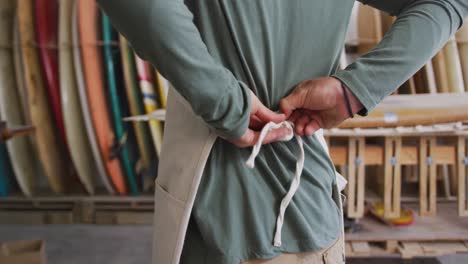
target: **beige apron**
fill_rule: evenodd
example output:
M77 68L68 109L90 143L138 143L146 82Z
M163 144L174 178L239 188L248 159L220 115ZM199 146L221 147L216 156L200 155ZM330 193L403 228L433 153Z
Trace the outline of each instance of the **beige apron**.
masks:
M178 264L179 262L192 209L205 165L217 136L211 128L199 117L195 115L190 106L172 87L169 89L164 138L159 164L158 176L155 185L155 201L153 233L153 264ZM338 180L343 187L344 183L342 176L337 174ZM322 144L326 144L323 138L323 133L319 132L318 135L321 140Z

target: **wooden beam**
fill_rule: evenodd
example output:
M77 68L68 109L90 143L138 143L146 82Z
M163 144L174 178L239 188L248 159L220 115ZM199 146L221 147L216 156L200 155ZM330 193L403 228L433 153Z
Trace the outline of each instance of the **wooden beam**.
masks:
M457 164L456 151L456 146L436 146L434 153L434 159L437 165L453 165ZM365 150L366 156L365 154L364 162L367 166L372 165L384 165L384 146L379 146L373 145L371 146L366 146ZM401 154L400 165L419 165L419 150L417 146L401 146ZM335 165L340 166L346 165L348 161L347 158L348 151L347 146L334 146L330 148L330 153L333 161Z
M435 160L436 144L436 138L432 136L428 137L420 137L419 154L420 180L419 192L420 190L420 216L435 216L436 214L437 183L436 164Z
M384 216L387 218L395 218L400 217L401 187L401 149L402 141L401 137L386 137L385 140L385 153L384 176Z
M348 139L348 154L347 159L348 171L347 175L348 177L348 196L347 209L348 217L355 218L362 218L364 215L365 182L365 165L364 161L365 153L365 137L352 137Z
M468 201L466 196L467 186L467 179L468 157L468 137L460 136L458 140L457 152L458 152L457 164L458 176L458 207L459 215L464 217L468 216Z

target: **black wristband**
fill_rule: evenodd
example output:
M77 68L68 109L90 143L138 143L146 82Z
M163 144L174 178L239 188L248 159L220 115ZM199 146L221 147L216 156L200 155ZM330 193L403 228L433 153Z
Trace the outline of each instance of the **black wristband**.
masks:
M350 118L354 118L354 114L352 110L351 104L348 93L346 87L343 82L339 81L341 82L341 86L343 90L344 95L346 103L346 105L349 115Z

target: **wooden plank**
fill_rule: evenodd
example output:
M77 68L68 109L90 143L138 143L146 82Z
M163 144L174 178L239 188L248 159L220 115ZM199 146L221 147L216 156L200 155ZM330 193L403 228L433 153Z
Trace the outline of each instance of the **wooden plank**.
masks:
M364 151L366 155L363 157L365 165L379 165L383 164L383 147L374 145L372 146L366 146ZM330 154L335 165L338 166L343 166L347 164L348 160L347 161L348 150L346 146L334 146L330 148Z
M436 203L437 191L436 187L437 182L436 165L434 156L435 154L435 149L436 141L435 137L420 137L420 143L419 147L420 149L419 153L420 171L420 184L419 188L420 196L420 216L432 216L436 215Z
M45 216L45 223L48 224L73 224L74 222L73 216L72 212L47 212Z
M407 259L412 258L416 256L422 256L424 255L424 251L420 244L416 242L401 242L402 246L399 249L401 255L403 259Z
M395 218L400 217L401 183L401 156L400 158L402 140L401 137L386 137L385 140L385 154L384 177L384 217L389 218Z
M351 244L350 242L346 242L345 245L345 255L348 256L354 256L352 249Z
M399 245L398 241L394 240L389 240L385 242L385 251L388 253L393 253L397 251L399 246Z
M16 224L33 225L56 224L73 224L73 216L71 212L57 211L0 211L0 224Z
M356 201L356 171L355 167L356 147L356 140L353 138L349 138L348 141L347 169L347 178L348 182L347 187L347 211L348 217L354 218L358 218L357 211L355 207Z
M467 179L468 157L468 137L459 137L458 142L458 150L457 148L458 158L457 166L458 174L458 210L459 216L466 217L468 216L468 201L466 196L467 188Z
M105 225L133 225L148 224L152 224L153 218L153 213L149 212L120 212L105 211L101 212L96 212L95 220L96 224Z
M365 182L365 166L364 162L365 152L365 137L357 137L355 138L349 138L348 145L348 180L348 196L347 209L348 217L357 218L362 218L364 215Z
M453 165L457 164L456 160L456 146L436 146L434 153L434 159L437 165ZM364 162L367 166L372 165L384 165L384 147L378 146L372 145L374 146L366 146L365 151L366 154L364 158ZM417 146L402 146L400 155L401 155L400 165L419 165L419 150ZM339 166L343 166L347 164L348 160L347 159L348 150L346 146L332 146L330 149L330 154L333 161L335 165Z
M369 243L367 242L351 242L351 248L354 256L369 256L370 254L370 250Z
M46 214L45 212L37 211L23 212L19 211L20 212L10 211L0 211L0 224L9 224L32 225L41 225L46 223Z
M358 146L358 152L356 157L356 161L358 169L357 174L358 172L357 187L357 206L356 204L357 211L360 217L360 218L364 217L365 202L365 160L366 152L365 154L366 145L365 141L366 142L364 137L360 137L357 142Z
M448 254L465 253L468 252L468 249L462 241L458 241L456 242L421 242L420 244L425 254L431 254L435 255Z

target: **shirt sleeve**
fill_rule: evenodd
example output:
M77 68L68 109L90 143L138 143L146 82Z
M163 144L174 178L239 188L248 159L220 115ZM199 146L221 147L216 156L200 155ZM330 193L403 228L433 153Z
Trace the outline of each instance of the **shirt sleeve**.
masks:
M237 138L243 135L248 127L250 112L250 92L247 85L237 80L231 72L213 58L202 40L199 32L193 22L193 15L182 0L97 0L100 7L110 18L114 26L129 42L140 56L154 65L163 76L167 78L178 92L188 101L196 115L200 116L209 125L221 136L225 138Z
M379 44L372 50L358 59L344 70L338 71L333 76L343 81L366 108L358 114L365 115L375 107L382 99L390 94L409 78L440 50L449 39L463 24L463 20L468 14L468 1L464 0L360 0L360 1L398 17L395 22Z

